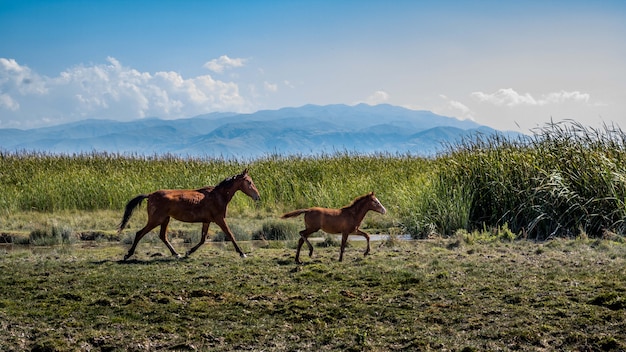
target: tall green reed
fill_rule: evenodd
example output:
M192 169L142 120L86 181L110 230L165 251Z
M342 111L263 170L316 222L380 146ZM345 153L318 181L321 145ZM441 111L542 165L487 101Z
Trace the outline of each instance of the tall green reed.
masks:
M10 170L0 172L0 208L4 211L36 211L122 209L128 200L140 193L148 193L158 189L177 188L196 188L206 185L213 185L247 167L261 195L261 202L255 203L243 195L234 197L229 207L231 213L273 214L297 208L316 206L342 207L357 197L373 190L393 215L407 206L401 202L410 199L402 193L419 191L419 182L432 166L429 160L408 155L362 155L351 153L339 153L314 157L269 155L252 161L244 161L207 158L180 158L172 156L155 156L151 157L96 153L67 156L41 153L0 153L0 170Z
M626 189L626 136L620 129L614 126L606 126L602 129L592 129L571 121L551 123L535 131L532 137L512 139L500 135L476 136L455 146L441 160L446 166L441 177L448 186L471 190L470 228L497 227L507 223L513 231L529 237L543 239L553 236L574 236L582 232L595 237L602 236L604 231L624 232Z
M95 153L68 156L26 152L12 153L0 152L0 211L7 213L33 210L47 212L62 210L122 210L128 200L138 194L169 188L195 188L214 184L247 168L261 194L261 201L256 203L242 195L236 196L229 207L230 214L264 217L278 216L284 211L312 206L342 207L358 196L373 190L386 208L390 226L399 227L416 237L424 237L434 232L447 236L459 229L469 230L507 227L520 236L543 239L553 236L573 236L582 232L593 237L602 236L605 231L626 234L626 135L614 125L594 130L573 122L550 123L527 137L512 138L501 135L476 135L448 147L446 152L434 158L423 158L410 155L388 154L363 155L347 152L319 155L314 157L271 155L248 161L216 158L182 158L174 156L148 156Z

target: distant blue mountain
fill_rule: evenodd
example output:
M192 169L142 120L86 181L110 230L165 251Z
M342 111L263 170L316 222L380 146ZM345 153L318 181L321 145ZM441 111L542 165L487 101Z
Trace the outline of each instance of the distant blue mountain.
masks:
M446 146L474 133L490 134L498 132L470 121L437 115L428 111L417 111L384 104L374 106L360 104L355 106L341 105L307 105L297 108L285 108L277 110L265 110L250 114L214 113L179 120L163 120L155 118L140 119L129 122L90 119L56 126L26 130L12 129L0 129L0 151L34 151L55 154L72 154L100 152L141 155L160 155L167 154L185 157L217 157L241 159L257 158L272 154L293 155L314 155L338 152L410 154L428 156L441 152Z

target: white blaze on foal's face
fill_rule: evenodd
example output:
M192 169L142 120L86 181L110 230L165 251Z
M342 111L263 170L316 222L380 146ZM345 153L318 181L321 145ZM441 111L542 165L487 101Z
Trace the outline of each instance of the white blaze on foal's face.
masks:
M378 213L384 214L386 213L386 209L385 208L375 196L373 199L373 200L375 208L375 211L380 212Z

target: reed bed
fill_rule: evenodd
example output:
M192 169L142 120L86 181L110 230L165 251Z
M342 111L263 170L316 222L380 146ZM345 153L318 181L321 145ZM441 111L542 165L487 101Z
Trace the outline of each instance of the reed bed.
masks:
M94 153L68 156L26 152L18 153L0 152L0 209L8 212L19 211L99 210L104 209L121 210L129 199L140 193L148 193L158 189L193 188L216 184L248 167L262 198L256 205L245 197L234 197L229 209L241 212L259 207L271 212L298 207L322 206L339 207L348 203L358 196L373 190L389 203L394 204L400 196L395 194L398 187L405 190L431 166L428 160L407 155L382 155L366 156L348 153L312 157L294 156L287 157L272 155L252 161L227 160L218 158L180 158L172 156L157 156L149 157Z
M626 233L626 134L613 125L594 130L572 122L550 123L526 138L509 138L502 135L476 136L448 146L446 152L430 159L407 154L387 154L365 155L347 152L319 155L314 157L270 155L254 160L230 160L219 158L182 158L170 155L158 156L125 155L102 153L66 155L26 152L0 152L0 210L4 215L32 211L48 213L63 211L121 211L128 200L140 193L148 193L158 189L192 188L216 184L248 167L261 196L261 201L256 203L244 196L235 196L229 207L229 215L268 218L293 209L313 206L340 207L367 192L374 191L388 210L387 215L366 217L367 225L388 231L399 229L416 237L426 237L432 234L452 235L459 230L509 229L518 237L544 239L556 236L580 236L599 237Z
M441 158L445 171L439 173L444 187L456 187L457 191L471 195L467 198L468 228L498 227L507 224L514 231L525 237L544 239L556 236L574 237L582 234L593 237L609 236L613 233L624 234L626 213L626 136L622 130L614 126L605 126L601 129L592 129L570 121L558 123L552 123L536 131L531 138L508 139L498 135L489 137L479 136L452 147L449 154Z

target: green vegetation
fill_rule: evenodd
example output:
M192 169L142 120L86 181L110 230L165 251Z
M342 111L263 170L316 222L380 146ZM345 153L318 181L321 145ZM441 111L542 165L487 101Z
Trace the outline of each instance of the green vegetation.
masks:
M459 229L470 231L498 228L506 225L517 237L540 239L585 235L596 238L612 234L624 235L626 229L626 135L616 127L594 130L570 123L549 125L528 139L512 140L501 136L477 137L449 147L449 152L432 159L403 155L360 155L348 153L311 157L270 155L264 158L248 161L216 159L186 159L169 156L146 157L99 154L64 156L30 153L0 153L0 211L5 218L0 224L2 230L28 229L27 225L14 223L13 219L26 211L50 214L68 212L96 212L121 211L128 200L138 194L166 188L193 188L215 184L248 166L263 199L257 205L244 196L236 196L229 207L229 216L258 219L279 216L282 212L309 206L340 207L366 192L374 191L389 211L385 216L370 215L366 219L366 226L388 232L396 228L421 239L436 234L449 236ZM119 218L102 225L99 230L113 229ZM260 228L246 230L249 236L254 236Z
M337 262L337 248L316 248L315 256L299 266L293 263L293 248L255 248L244 242L249 258L240 259L229 244L209 244L187 259L172 259L163 244L142 243L134 261L118 262L126 249L104 243L92 246L66 246L0 251L0 344L4 351L70 351L223 350L292 351L296 350L345 351L436 350L626 350L626 244L603 240L557 240L541 243L499 240L489 236L462 233L447 239L425 240L373 246L371 255L363 258L364 241L352 241L344 262Z
M256 160L191 159L93 154L67 156L0 152L0 242L14 242L0 248L0 346L8 351L268 350L335 350L358 351L419 350L626 350L626 310L626 135L618 129L590 130L574 124L553 124L524 141L500 137L478 137L450 147L448 153L430 159L404 155L359 155L340 153L312 158L272 156ZM227 220L248 257L240 260L229 242L209 242L190 258L174 259L154 234L141 242L133 261L120 261L135 233L146 221L145 211L137 211L130 228L118 239L115 230L127 201L138 194L165 188L195 188L216 183L248 167L263 200L256 203L240 194L232 199ZM351 240L343 263L337 262L337 241L333 236L317 239L314 258L304 257L304 265L294 265L295 244L303 219L278 219L283 212L310 206L340 207L368 191L375 191L389 213L367 215L362 226L369 232L390 234L388 238L372 243L372 254L363 258L363 241ZM177 249L199 241L200 225L172 221L169 230ZM216 226L209 228L212 241L224 240ZM421 241L403 241L397 236L409 233Z
M533 138L521 140L510 140L498 137L486 138L477 138L455 147L441 162L445 165L445 172L439 173L444 185L462 185L459 192L462 196L470 193L469 201L469 228L491 227L506 224L516 233L523 233L524 237L543 239L554 237L574 237L582 233L592 237L603 237L608 232L626 234L626 135L619 128L605 126L603 130L588 129L574 123L551 124L536 133Z

